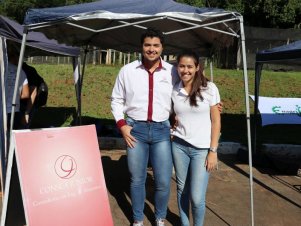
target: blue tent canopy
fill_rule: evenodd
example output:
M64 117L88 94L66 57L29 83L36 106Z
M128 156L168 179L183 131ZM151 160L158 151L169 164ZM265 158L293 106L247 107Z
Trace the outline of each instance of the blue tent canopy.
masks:
M74 47L68 46L64 44L60 44L55 40L51 40L46 37L43 33L39 32L29 31L27 38L27 43L26 43L28 47L25 53L27 56L44 55L58 55L73 56L77 56L80 54L80 50L78 47ZM24 27L16 22L12 20L0 15L0 36L13 41L21 44Z
M177 3L171 0L122 0L103 0L94 2L62 7L35 9L28 10L24 22L30 29L42 31L46 34L48 38L54 38L60 42L66 43L74 46L81 46L90 45L97 46L103 49L113 49L128 52L140 51L140 34L148 27L155 27L161 30L165 36L166 44L164 47L164 54L171 54L176 53L185 49L193 49L198 51L203 55L209 55L216 48L232 45L234 40L240 37L239 13L226 11L222 9L204 8L199 8L183 4Z
M254 95L255 93L254 110L254 136L253 140L254 146L255 149L256 147L256 129L258 112L259 96L260 82L262 69L264 64L272 64L295 65L300 65L301 61L301 40L297 41L289 44L276 47L258 52L256 55L255 72L255 88Z
M265 63L272 64L300 64L301 58L301 41L297 41L290 44L285 45L261 51L256 54L256 64L261 64Z

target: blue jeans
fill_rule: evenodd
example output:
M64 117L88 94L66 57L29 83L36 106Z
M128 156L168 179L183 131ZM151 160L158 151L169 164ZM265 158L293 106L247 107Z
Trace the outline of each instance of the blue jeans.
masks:
M206 208L205 203L205 199L208 182L209 178L209 174L206 170L205 163L208 152L208 149L200 149L193 146L183 140L179 138L175 137L172 143L172 152L175 170L176 174L178 207L180 212L181 224L183 226L189 226L189 203L191 202L193 221L195 226L202 226L204 221L205 211Z
M163 122L152 122L136 121L130 118L127 119L127 124L133 127L131 133L136 139L137 141L134 148L127 148L127 156L128 166L131 178L130 184L130 188L134 221L142 221L144 217L144 204L146 196L145 187L147 172L147 168L149 157L152 165L155 184L154 202L155 206L155 219L165 219L167 212L167 208L170 191L170 186L172 171L172 160L170 136L170 124L168 120Z

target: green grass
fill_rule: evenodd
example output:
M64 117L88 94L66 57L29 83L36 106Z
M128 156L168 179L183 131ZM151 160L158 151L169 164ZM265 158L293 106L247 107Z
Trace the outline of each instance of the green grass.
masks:
M42 127L53 126L67 126L74 123L74 115L76 107L75 89L73 82L73 74L71 65L43 65L35 64L33 65L45 80L48 85L49 91L48 103L46 108L39 110L44 112L43 116L37 114L35 121L37 125ZM214 81L219 89L224 106L222 118L222 139L226 140L246 142L246 133L245 106L243 70L230 70L214 69ZM112 67L114 66L99 65L95 66L91 65L87 65L83 79L82 102L82 114L84 123L93 123L97 120L101 120L106 123L113 124L113 118L110 109L110 98L112 89L119 70L120 66ZM301 76L300 72L283 72L263 71L261 80L260 93L261 96L279 97L301 97ZM254 71L249 69L248 73L249 93L254 95ZM253 102L250 100L251 113L253 113ZM206 75L209 76L210 72L206 69ZM51 111L46 111L46 109L51 109ZM44 123L39 123L39 121L44 121ZM294 143L294 141L289 140L289 142Z
M110 110L110 99L112 88L114 84L116 76L119 70L119 67L105 66L97 66L87 65L83 79L82 96L82 115L92 117L107 119L113 119ZM71 65L40 65L33 65L45 80L48 85L49 93L47 107L77 107L76 100L74 83Z

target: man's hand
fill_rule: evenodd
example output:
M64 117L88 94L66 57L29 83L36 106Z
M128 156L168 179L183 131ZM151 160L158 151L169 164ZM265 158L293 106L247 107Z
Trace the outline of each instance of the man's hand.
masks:
M125 125L120 128L120 130L122 135L128 147L133 148L135 145L136 140L131 134L132 127L128 125Z

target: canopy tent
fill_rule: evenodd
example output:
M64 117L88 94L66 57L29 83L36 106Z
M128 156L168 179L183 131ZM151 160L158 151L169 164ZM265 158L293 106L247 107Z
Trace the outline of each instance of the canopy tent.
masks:
M256 128L258 115L259 95L259 91L261 75L262 69L264 64L272 64L295 65L300 65L301 61L301 40L289 44L261 51L256 54L255 73L255 82L254 113L253 146L253 152L256 153Z
M80 52L80 48L68 46L64 44L60 44L55 40L51 40L46 37L43 33L32 31L28 33L26 46L27 44L26 56L39 56L43 55L47 56L54 55L59 55L70 56L74 57L79 56ZM10 19L0 15L0 36L18 43L22 44L22 38L24 27L16 22Z
M140 43L140 35L142 31L148 27L155 27L163 31L166 36L166 43L164 47L164 54L170 54L175 53L182 49L190 48L208 54L215 47L231 45L234 37L239 37L240 26L237 22L239 17L242 17L237 13L224 11L220 9L198 8L177 3L171 0L160 1L132 0L103 0L90 3L61 7L41 9L30 9L25 17L24 24L31 28L37 29L42 31L46 34L48 38L54 38L60 42L78 46L91 45L119 50L125 52L139 52L141 48Z
M21 45L22 41L23 31L24 30L23 26L12 20L0 15L0 66L1 70L0 73L1 77L0 94L0 98L2 105L0 109L0 129L1 143L0 147L1 159L1 173L2 185L5 180L4 175L5 175L6 165L5 161L7 154L8 147L7 140L11 131L7 131L6 124L7 119L6 116L5 88L4 80L4 76L7 65L6 48L6 40L10 40ZM80 48L68 46L64 44L58 44L57 41L48 39L43 33L37 32L28 32L27 43L27 50L25 53L26 56L69 56L74 58L74 66L77 66L77 61L80 54ZM11 119L14 120L12 115ZM77 86L75 90L78 90ZM13 122L12 120L11 126Z
M265 63L270 64L300 64L301 60L301 40L292 43L280 46L270 49L261 51L256 54L256 67Z
M199 52L204 56L208 56L213 53L215 49L233 44L235 40L240 39L240 48L242 53L245 94L249 159L250 172L251 208L251 215L252 225L254 225L253 208L253 184L250 127L250 116L249 107L247 69L246 60L245 39L243 23L243 18L239 13L226 11L221 9L205 8L199 8L177 3L171 0L121 0L103 0L90 3L62 7L38 9L29 9L24 21L25 27L22 45L24 48L26 41L26 31L36 30L42 32L49 38L55 38L59 42L79 46L86 46L90 45L97 46L103 49L111 48L125 52L136 52L141 50L140 36L143 31L149 27L155 27L161 30L165 36L166 44L165 42L163 54L175 54L184 49L192 49Z

